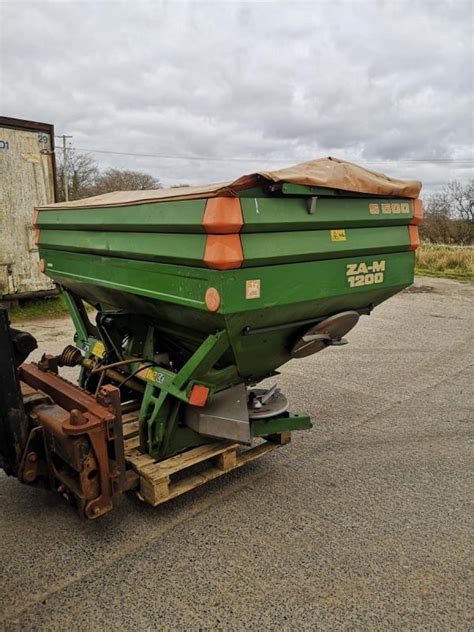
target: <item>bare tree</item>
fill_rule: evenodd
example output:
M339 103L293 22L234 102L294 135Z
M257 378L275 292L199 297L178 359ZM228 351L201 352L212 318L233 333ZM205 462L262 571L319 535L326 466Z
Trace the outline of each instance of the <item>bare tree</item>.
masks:
M474 180L464 184L456 180L452 180L444 186L442 190L428 197L425 204L425 219L421 226L421 232L422 238L438 243L456 243L462 245L470 245L474 239Z
M88 154L77 153L74 149L69 149L67 162L68 184L69 200L76 200L92 195L92 190L99 175L99 170L96 162L93 157ZM58 195L58 201L65 201L64 180L64 163L62 157L57 167Z
M427 212L437 215L446 215L453 219L460 219L470 221L474 221L474 180L469 181L466 185L457 180L453 180L444 186L442 190L429 197L427 203Z
M157 189L161 187L159 180L148 174L139 171L125 170L110 168L96 178L92 194L97 195L114 191L137 190Z
M452 212L463 221L474 222L474 180L469 181L468 183L463 185L462 183L456 180L452 180L445 188L445 192L451 204Z

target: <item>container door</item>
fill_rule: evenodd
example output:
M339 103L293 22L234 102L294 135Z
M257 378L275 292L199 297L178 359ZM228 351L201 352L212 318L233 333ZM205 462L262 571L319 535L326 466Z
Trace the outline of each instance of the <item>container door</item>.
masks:
M48 278L40 272L38 265L38 250L34 242L32 219L35 206L54 203L54 186L52 158L50 153L52 145L50 134L44 132L0 127L0 297L30 294L53 289L54 285Z

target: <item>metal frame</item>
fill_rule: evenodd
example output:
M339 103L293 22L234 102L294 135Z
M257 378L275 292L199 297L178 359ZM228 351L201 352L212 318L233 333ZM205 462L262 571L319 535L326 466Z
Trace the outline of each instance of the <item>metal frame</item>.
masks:
M140 447L143 453L151 455L154 459L163 459L182 450L208 442L209 438L184 421L185 425L178 423L184 419L182 404L196 406L196 410L204 412L216 393L225 391L243 382L234 364L218 368L215 366L231 346L227 330L219 330L204 339L177 372L156 364L153 360L154 351L153 342L155 336L159 337L159 332L151 325L145 326L137 324L124 355L132 359L139 353L142 359L127 365L128 376L117 372L112 368L104 370L105 375L121 387L120 382L126 383L134 391L143 393L138 420ZM85 389L89 373L104 357L96 352L98 342L102 353L107 353L108 341L103 338L101 342L98 337L102 333L98 325L96 333L91 331L91 324L83 307L82 299L67 289L64 296L76 330L75 342L86 354L81 363L83 367L79 384ZM264 436L290 430L306 429L312 427L309 417L284 415L270 420L250 423L250 436ZM208 391L207 400L199 404L192 404L192 393L195 386L205 387Z
M40 476L47 476L53 489L59 484L59 490L75 496L80 513L85 518L93 519L111 510L113 506L113 497L121 494L131 485L126 478L119 389L111 385L102 386L95 398L62 378L54 372L53 361L48 369L48 360L53 358L45 357L42 362L43 368L32 363L21 365L19 372L21 381L24 385L27 413L33 424L19 468L18 478L26 483L33 483Z

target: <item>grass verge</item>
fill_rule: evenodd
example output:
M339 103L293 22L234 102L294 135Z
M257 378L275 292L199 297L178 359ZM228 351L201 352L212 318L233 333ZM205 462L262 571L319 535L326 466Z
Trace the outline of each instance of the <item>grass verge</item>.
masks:
M464 280L474 280L474 247L468 247L454 246L435 244L425 244L420 245L416 252L416 274Z
M60 296L26 301L20 305L9 310L9 316L12 323L31 319L56 318L68 313L68 311L63 297L61 294Z

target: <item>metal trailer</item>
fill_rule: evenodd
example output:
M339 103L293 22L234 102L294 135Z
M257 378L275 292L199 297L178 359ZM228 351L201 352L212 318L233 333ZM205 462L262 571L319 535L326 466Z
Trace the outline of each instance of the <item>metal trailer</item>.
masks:
M0 299L13 304L21 298L50 295L57 292L54 282L39 271L38 265L39 259L32 219L34 207L55 202L57 198L56 169L54 147L54 125L0 116Z

